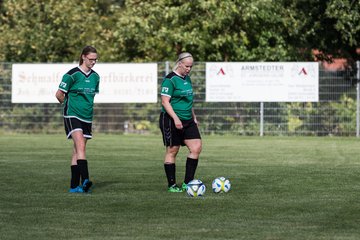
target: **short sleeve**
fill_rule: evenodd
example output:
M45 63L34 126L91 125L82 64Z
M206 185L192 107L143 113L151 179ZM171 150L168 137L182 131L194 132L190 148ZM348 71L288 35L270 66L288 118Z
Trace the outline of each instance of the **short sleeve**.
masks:
M171 97L173 94L174 90L174 86L173 82L169 79L164 79L163 83L162 81L161 90L161 94L162 96L166 96Z
M63 77L61 82L59 86L59 89L63 91L64 92L68 92L68 91L70 88L73 82L73 78L68 74L65 74Z

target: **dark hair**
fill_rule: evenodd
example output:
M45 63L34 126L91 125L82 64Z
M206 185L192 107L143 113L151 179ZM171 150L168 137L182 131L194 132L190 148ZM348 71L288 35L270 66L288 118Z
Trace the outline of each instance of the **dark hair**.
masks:
M83 61L82 56L85 55L85 56L89 54L90 53L97 53L97 52L96 48L95 48L91 46L87 46L85 47L84 47L81 53L79 60L79 65L82 65Z

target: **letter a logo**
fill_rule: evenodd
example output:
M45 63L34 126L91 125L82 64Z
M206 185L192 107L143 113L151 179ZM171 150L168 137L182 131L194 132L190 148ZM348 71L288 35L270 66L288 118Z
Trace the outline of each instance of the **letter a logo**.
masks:
M299 73L298 75L302 75L301 74L307 75L307 72L304 67L303 67Z
M220 68L220 69L217 74L218 75L225 75L225 70L224 72L223 68Z

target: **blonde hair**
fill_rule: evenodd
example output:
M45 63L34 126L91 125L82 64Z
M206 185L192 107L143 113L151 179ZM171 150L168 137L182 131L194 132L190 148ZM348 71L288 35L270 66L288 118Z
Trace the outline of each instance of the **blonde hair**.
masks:
M180 53L177 60L176 60L174 68L173 66L173 71L174 71L178 68L179 64L179 61L180 63L183 59L188 58L192 58L193 60L193 57L191 53L187 52L182 52L184 53Z

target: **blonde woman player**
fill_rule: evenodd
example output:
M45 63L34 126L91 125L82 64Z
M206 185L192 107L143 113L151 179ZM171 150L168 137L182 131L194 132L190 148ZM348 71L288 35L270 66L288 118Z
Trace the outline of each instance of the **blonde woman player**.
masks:
M186 184L194 178L198 163L199 156L202 148L202 143L197 120L193 107L193 90L191 81L189 74L192 68L194 60L192 54L185 52L179 55L174 68L172 72L167 75L164 79L161 86L161 96L162 110L160 116L159 123L163 138L163 142L166 147L164 163L164 167L168 183L168 192L183 192L186 188ZM176 157L181 146L186 146L189 151L186 162L185 176L184 181L180 187L176 183Z
M79 193L88 192L93 183L89 179L88 164L86 158L86 146L87 140L92 138L92 130L93 106L95 94L99 93L99 84L100 78L98 74L94 71L92 69L98 59L97 50L91 46L86 46L81 53L78 66L70 70L64 75L55 96L62 105L63 103L63 111L65 130L67 138L73 140L73 152L71 162L71 179L69 192L74 193Z

